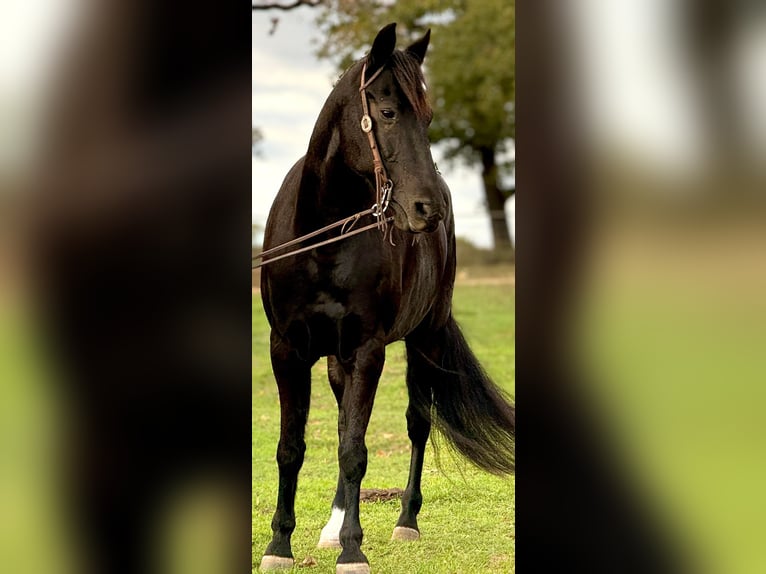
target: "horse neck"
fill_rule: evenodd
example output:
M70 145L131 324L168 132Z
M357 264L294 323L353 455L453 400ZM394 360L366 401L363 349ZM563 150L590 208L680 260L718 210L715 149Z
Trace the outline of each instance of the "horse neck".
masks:
M369 199L375 195L369 182L350 168L345 160L341 134L343 128L340 118L340 108L329 99L320 115L311 138L305 160L297 199L299 219L304 215L309 221L300 227L315 228L318 222L329 223L369 208L375 200Z

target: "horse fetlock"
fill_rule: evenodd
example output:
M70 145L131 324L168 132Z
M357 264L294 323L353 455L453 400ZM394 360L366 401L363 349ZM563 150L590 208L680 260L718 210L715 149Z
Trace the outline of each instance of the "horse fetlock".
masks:
M403 510L407 510L414 515L418 513L422 507L423 499L422 493L416 491L411 493L405 492L402 501L402 506Z
M276 512L272 520L271 527L275 537L273 544L285 544L289 545L289 540L291 535L295 528L296 524L294 515Z
M348 526L341 529L339 539L344 550L344 551L339 558L339 560L343 559L347 561L357 561L358 558L366 559L360 549L363 538L363 529L359 526Z

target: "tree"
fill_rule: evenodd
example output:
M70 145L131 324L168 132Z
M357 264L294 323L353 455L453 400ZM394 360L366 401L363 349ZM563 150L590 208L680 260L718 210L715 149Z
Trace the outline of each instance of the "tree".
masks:
M432 142L443 142L448 160L462 160L480 169L487 208L491 219L494 244L497 249L512 249L510 235L504 211L505 201L514 194L514 187L504 183L504 176L513 172L515 162L510 153L515 135L515 0L413 0L408 2L392 3L385 0L327 0L317 20L325 39L316 55L336 62L341 70L363 55L371 40L382 26L390 22L397 22L397 32L413 42L429 28L433 30L431 47L425 62L431 102L435 112L430 134Z

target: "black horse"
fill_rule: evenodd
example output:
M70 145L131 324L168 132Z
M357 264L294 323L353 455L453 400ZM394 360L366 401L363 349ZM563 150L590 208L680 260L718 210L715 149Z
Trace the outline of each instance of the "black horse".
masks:
M272 207L266 228L263 248L267 250L356 213L375 211L382 231L372 230L286 258L266 262L261 278L263 304L271 327L271 359L281 402L281 434L277 452L279 483L277 507L272 523L273 537L260 564L262 571L293 566L290 538L295 526L294 504L298 474L305 455L304 431L309 410L311 366L322 356L327 356L329 381L338 403L339 477L331 518L320 537L319 546L343 548L335 567L338 573L370 572L368 561L360 549L362 534L359 518L360 485L368 464L365 436L388 344L404 338L407 348L409 405L406 416L412 447L410 473L393 539L411 540L419 537L417 518L422 502L420 486L425 447L432 423L457 450L482 469L502 475L514 472L515 411L510 402L486 375L464 339L450 312L456 263L454 225L449 189L433 165L427 133L431 118L421 66L430 40L430 31L403 51L395 49L395 23L380 30L368 55L342 75L319 115L307 152L288 173Z

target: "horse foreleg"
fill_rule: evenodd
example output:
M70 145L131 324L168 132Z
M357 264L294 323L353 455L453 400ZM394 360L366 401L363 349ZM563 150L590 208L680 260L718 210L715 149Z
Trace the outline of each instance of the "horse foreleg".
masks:
M345 491L343 485L343 476L340 470L335 496L333 500L330 519L322 530L318 544L318 548L333 548L340 549L340 531L345 515ZM345 418L342 408L343 393L347 374L336 358L331 356L328 360L328 376L332 390L335 396L339 411L338 424L338 435L340 443L345 429Z
M379 340L372 338L356 351L354 366L342 397L342 415L345 419L345 430L340 441L338 456L345 498L345 513L340 533L340 542L343 549L337 561L336 574L368 574L370 570L368 560L361 550L363 534L359 517L359 503L361 483L367 469L367 449L365 443L365 436L373 405L376 391L385 358L385 345Z
M279 470L279 484L277 506L272 522L273 537L261 561L261 570L272 570L292 567L294 563L290 540L295 524L295 515L294 508L298 474L303 463L306 446L304 436L310 401L310 363L298 359L296 354L272 332L271 347L272 365L279 391L281 418L281 431L277 454L277 459Z
M409 403L406 414L408 433L412 445L410 466L407 486L402 497L402 509L392 536L393 540L411 541L419 539L420 535L417 521L417 517L422 505L421 479L426 445L431 427L429 412L432 400L428 374L429 366L411 342L407 340L407 355L408 359L407 380Z

